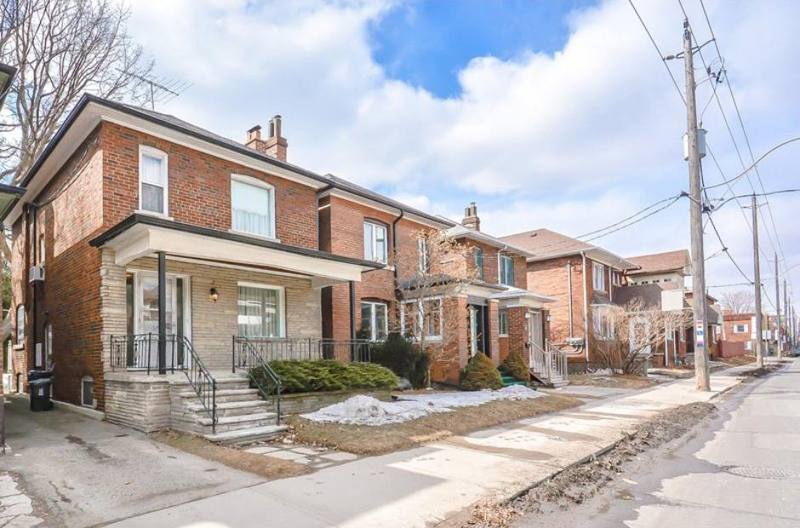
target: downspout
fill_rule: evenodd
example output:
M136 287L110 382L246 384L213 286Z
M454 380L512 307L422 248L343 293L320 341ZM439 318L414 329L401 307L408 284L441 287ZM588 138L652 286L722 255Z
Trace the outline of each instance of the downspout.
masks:
M582 264L582 281L584 312L584 336L585 356L587 363L589 360L589 343L588 320L588 294L587 290L586 257L585 252L581 250Z
M569 309L568 313L569 335L569 340L571 344L574 337L573 324L573 303L572 294L573 296L572 287L572 263L570 259L567 263L568 283L568 299Z
M392 258L393 272L395 283L398 276L397 265L396 261L395 256L397 252L397 225L400 220L404 217L404 210L400 208L400 213L397 217L392 223L392 242L393 256Z

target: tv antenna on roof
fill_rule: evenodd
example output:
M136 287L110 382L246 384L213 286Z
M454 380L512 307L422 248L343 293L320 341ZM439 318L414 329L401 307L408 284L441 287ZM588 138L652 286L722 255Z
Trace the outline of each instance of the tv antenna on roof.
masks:
M132 73L126 73L131 77L135 78L149 86L142 102L143 107L149 100L151 110L155 110L155 103L167 104L190 88L194 84L189 82L170 79L165 79L156 77L144 76Z

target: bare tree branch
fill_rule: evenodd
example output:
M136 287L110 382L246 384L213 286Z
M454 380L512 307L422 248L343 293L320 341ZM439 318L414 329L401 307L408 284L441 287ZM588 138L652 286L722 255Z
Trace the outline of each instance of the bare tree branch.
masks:
M754 311L755 296L753 290L741 290L739 291L728 291L722 294L722 304L724 308L732 313L737 314L750 313Z

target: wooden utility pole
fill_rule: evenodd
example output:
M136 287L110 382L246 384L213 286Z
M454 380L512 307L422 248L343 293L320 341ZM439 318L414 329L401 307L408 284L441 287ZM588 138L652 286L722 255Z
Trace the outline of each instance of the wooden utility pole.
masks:
M696 390L709 391L710 387L707 341L707 310L704 265L701 182L700 173L700 157L698 141L698 130L695 93L696 87L694 75L692 37L689 27L688 20L684 20L684 36L683 34L686 92L688 160L690 181L690 207L693 303L694 335L694 351Z
M755 333L756 339L755 344L755 348L757 367L761 368L764 364L763 358L762 321L761 292L760 261L758 235L758 208L756 196L752 195L752 216L753 238L754 264L754 271L755 275L754 279L755 291Z
M776 302L776 356L778 360L782 360L782 343L781 320L781 302L779 272L779 266L777 253L774 254L775 262L775 280Z
M789 322L790 310L788 297L787 282L786 276L784 276L783 284L784 300L783 306L784 312L784 328L783 326L784 332L783 333L785 345L784 352L789 352L792 345L790 340L791 334L789 330Z

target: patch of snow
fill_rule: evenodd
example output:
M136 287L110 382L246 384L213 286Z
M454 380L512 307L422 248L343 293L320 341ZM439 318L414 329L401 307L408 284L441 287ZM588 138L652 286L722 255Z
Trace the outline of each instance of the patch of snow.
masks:
M469 392L455 392L403 395L402 399L392 402L384 402L368 396L358 395L342 402L325 407L315 412L302 415L303 418L318 422L330 422L354 425L379 426L411 420L435 413L449 412L458 407L478 406L496 400L517 400L530 399L545 396L544 394L520 385L513 385L496 391L488 390Z

